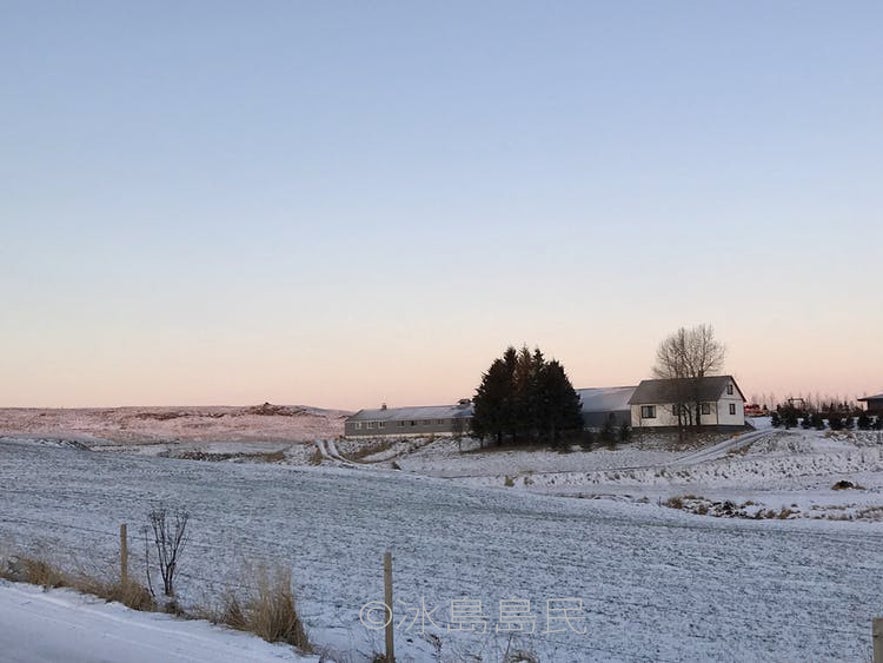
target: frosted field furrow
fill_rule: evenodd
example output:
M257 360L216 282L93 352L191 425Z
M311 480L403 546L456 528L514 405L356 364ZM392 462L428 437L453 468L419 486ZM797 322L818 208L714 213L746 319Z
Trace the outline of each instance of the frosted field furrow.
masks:
M451 600L478 599L493 625L500 599L527 598L543 631L546 600L571 597L583 599L585 635L564 632L524 637L517 644L549 661L866 661L870 650L870 618L883 612L883 579L878 571L883 553L883 530L873 524L721 520L691 516L649 505L566 499L504 489L489 489L378 471L210 463L109 454L8 442L0 444L0 538L6 548L44 550L71 564L112 564L117 550L116 527L126 521L134 537L152 502L186 506L192 513L192 543L184 557L180 587L185 604L205 601L205 596L241 582L243 563L290 563L314 642L351 653L353 661L366 661L382 646L382 635L361 626L358 611L366 601L382 599L381 556L388 546L394 551L398 620L425 600L441 625L426 628L442 645L412 629L397 633L397 651L402 661L458 661L473 653L494 661L507 643L503 636L446 632ZM135 564L144 557L139 545L132 545Z

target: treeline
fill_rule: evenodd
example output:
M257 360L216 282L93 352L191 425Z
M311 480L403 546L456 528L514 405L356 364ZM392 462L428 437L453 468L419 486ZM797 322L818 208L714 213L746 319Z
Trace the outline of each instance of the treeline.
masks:
M833 431L858 429L863 431L876 430L883 430L883 417L872 417L866 411L846 403L841 403L834 401L824 404L821 409L798 403L793 399L785 403L779 404L771 414L771 423L773 427L796 428L823 430L827 428Z
M510 345L501 357L495 359L483 376L474 398L474 411L471 427L472 435L482 440L489 439L500 447L507 441L513 444L549 443L556 448L563 448L574 434L582 430L583 424L580 400L563 367L557 360L547 361L538 347L532 353L525 344L519 351Z

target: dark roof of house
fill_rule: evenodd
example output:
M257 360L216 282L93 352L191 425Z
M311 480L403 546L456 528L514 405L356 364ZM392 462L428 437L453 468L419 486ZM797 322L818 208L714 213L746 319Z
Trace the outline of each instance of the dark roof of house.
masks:
M688 401L717 401L724 393L727 385L732 383L744 402L744 396L732 376L725 375L696 378L642 380L629 401L630 404L657 404L674 403Z
M583 412L601 412L624 411L630 410L629 400L637 388L636 386L624 386L622 387L596 388L586 388L576 390L581 400L581 408Z
M347 418L346 422L365 421L390 421L471 418L473 414L473 407L471 403L435 406L421 406L396 408L364 409Z
M860 398L856 399L859 401L880 400L883 400L883 393L879 393L881 394L867 396Z

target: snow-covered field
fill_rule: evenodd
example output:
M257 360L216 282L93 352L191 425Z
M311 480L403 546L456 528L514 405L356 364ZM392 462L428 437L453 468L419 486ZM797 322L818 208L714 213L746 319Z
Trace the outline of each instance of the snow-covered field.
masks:
M394 553L398 661L502 661L505 651L524 650L544 661L869 661L871 617L883 614L883 577L879 575L883 526L876 522L831 520L714 518L662 507L648 496L744 494L801 501L845 499L879 504L883 464L875 437L828 437L814 432L789 435L762 431L753 437L724 441L710 453L637 445L620 450L570 453L530 452L458 454L455 441L403 442L400 447L379 444L375 453L348 462L349 443L322 442L322 463L314 468L287 456L277 463L198 462L10 440L0 441L0 539L6 552L32 550L70 567L112 566L117 549L117 525L125 520L134 533L153 502L185 506L192 512L192 543L185 556L180 587L184 604L203 604L243 582L243 567L261 563L291 565L312 641L342 661L367 661L382 648L382 633L360 623L360 611L368 602L382 600L382 552L389 547ZM834 477L849 476L864 489L831 491ZM534 632L512 635L501 628L515 623ZM615 499L564 499L557 492ZM506 612L518 609L526 619L514 622ZM471 477L464 457L476 459Z

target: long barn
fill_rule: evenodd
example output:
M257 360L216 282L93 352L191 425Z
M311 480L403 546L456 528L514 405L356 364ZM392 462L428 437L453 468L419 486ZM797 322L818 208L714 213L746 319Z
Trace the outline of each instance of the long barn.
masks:
M454 405L422 406L394 408L364 409L349 417L345 422L345 437L402 436L451 435L468 434L469 426L473 413L473 407L470 399L463 399Z

